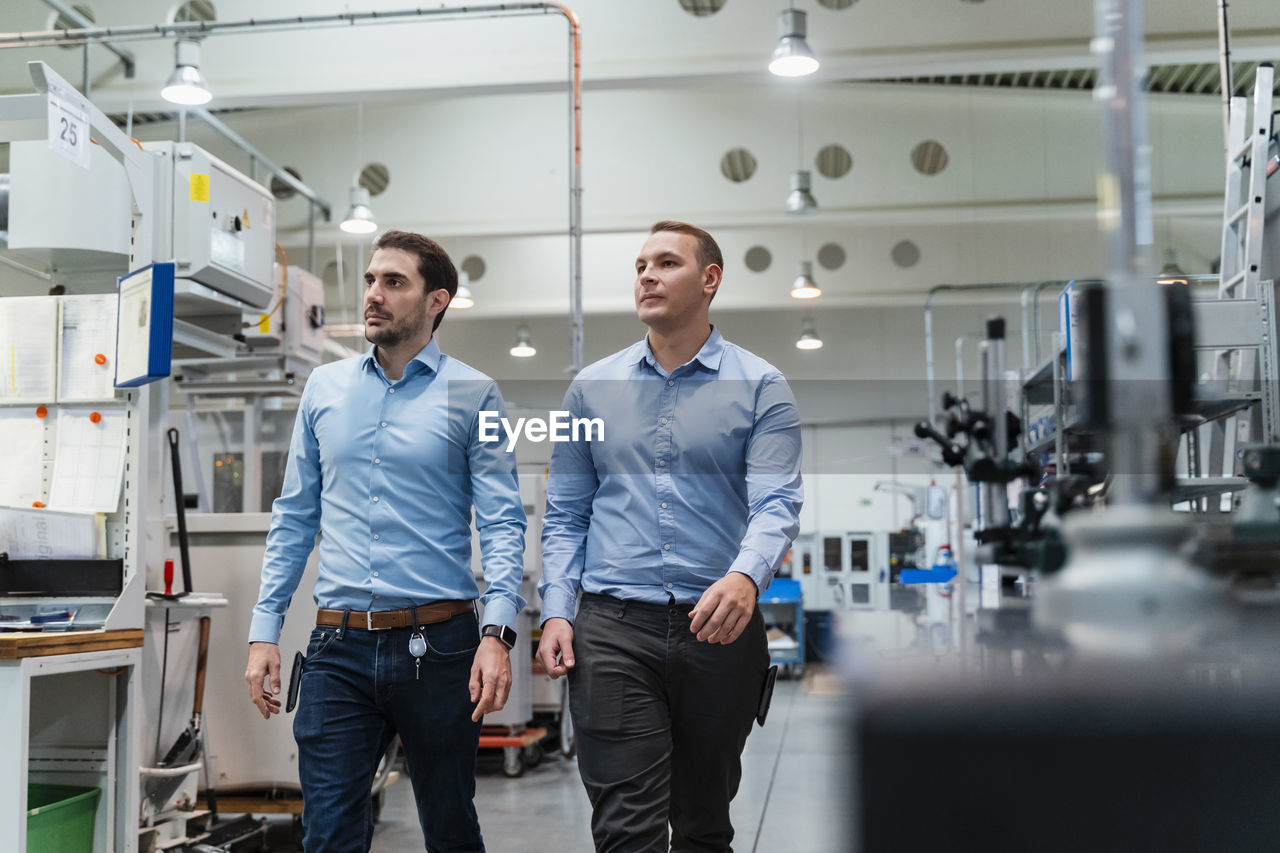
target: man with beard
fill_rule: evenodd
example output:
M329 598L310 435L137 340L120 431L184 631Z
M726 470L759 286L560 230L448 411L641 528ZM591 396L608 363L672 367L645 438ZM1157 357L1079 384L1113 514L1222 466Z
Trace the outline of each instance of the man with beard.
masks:
M298 744L306 853L368 851L372 836L371 783L381 756L395 734L400 734L428 850L484 851L473 800L481 716L504 706L511 683L509 654L519 609L526 520L519 495L514 457L496 443L481 443L477 426L479 411L505 412L498 387L490 378L442 353L433 335L457 289L457 271L443 247L421 235L391 230L377 239L365 277L365 329L369 352L317 368L306 382L294 428L282 493L273 506L258 602L253 613L246 678L251 699L266 719L280 710L279 631L319 532L320 570L313 594L318 610L302 675L294 732ZM474 607L478 591L471 570L471 515L474 507L487 586L482 630Z

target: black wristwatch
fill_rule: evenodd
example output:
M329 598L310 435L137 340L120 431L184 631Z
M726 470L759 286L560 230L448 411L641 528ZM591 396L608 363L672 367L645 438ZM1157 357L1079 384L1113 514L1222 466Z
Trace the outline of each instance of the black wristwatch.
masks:
M506 626L500 625L485 625L482 629L482 637L494 637L502 643L510 650L514 648L517 640L517 633L512 629Z

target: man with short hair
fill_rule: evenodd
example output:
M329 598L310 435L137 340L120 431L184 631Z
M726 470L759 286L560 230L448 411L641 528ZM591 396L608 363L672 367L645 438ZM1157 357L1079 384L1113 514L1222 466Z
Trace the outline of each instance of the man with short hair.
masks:
M402 742L428 851L484 851L474 804L476 754L482 715L504 707L511 682L509 652L519 609L526 519L520 499L514 457L496 443L481 443L477 425L480 410L504 412L500 391L490 378L442 353L433 335L457 289L457 271L443 247L421 235L391 230L377 239L365 277L365 335L373 346L363 355L324 365L311 373L299 404L281 496L274 502L259 599L252 618L246 679L251 699L266 719L280 710L279 631L319 531L320 562L314 597L319 609L303 669L294 733L298 743L306 853L351 853L369 850L373 828L370 789L379 760L395 734ZM483 630L477 622L470 533L473 506L486 583Z
M730 851L733 833L728 810L741 778L740 757L761 699L769 661L764 625L756 603L792 544L802 498L799 419L793 395L778 369L725 339L708 321L709 305L722 281L723 255L709 233L683 222L656 223L636 260L635 299L639 318L648 328L646 339L581 371L562 406L574 416L604 420L603 440L558 443L553 453L543 528L543 633L537 654L551 677L568 674L581 777L593 807L592 832L598 851L666 851L722 851Z

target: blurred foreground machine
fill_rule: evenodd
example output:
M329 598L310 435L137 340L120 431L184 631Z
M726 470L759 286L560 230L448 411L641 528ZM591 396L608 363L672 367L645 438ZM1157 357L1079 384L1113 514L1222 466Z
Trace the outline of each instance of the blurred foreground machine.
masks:
M1280 787L1280 493L1280 398L1274 280L1280 273L1280 193L1270 65L1258 68L1253 107L1233 98L1230 108L1221 275L1215 299L1197 300L1188 280L1161 286L1141 268L1151 231L1144 97L1141 90L1141 3L1136 0L1096 0L1105 158L1099 219L1110 250L1109 277L1101 288L1075 288L1061 330L1071 343L1035 376L1009 378L1003 368L1003 322L988 324L981 401L946 399L947 422L919 424L918 433L938 442L944 463L962 468L979 493L973 515L978 563L999 572L1001 595L978 613L979 654L948 675L857 685L853 724L860 805L853 847L873 851L982 848L1002 851L1263 850L1280 845L1280 820L1268 806ZM1053 407L1048 429L1028 422L1019 391Z

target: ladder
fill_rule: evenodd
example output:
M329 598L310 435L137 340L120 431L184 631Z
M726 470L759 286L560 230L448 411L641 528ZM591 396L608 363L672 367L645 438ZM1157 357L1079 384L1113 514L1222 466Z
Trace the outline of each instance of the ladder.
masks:
M1247 101L1243 98L1231 98L1229 116L1223 234L1221 249L1220 281L1218 295L1220 299L1257 299L1264 226L1268 150L1271 128L1274 70L1270 64L1259 64L1255 81L1252 128L1246 131ZM1257 405L1235 417L1212 422L1207 476L1220 477L1227 473L1239 473L1234 450L1261 433L1261 408ZM1258 377L1258 352L1241 349L1224 349L1215 353L1214 386L1224 392L1253 390ZM1210 500L1209 512L1222 512L1221 501ZM1234 433L1229 431L1229 421L1235 421Z

